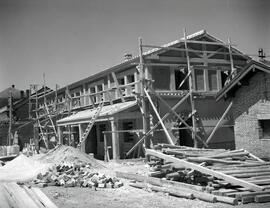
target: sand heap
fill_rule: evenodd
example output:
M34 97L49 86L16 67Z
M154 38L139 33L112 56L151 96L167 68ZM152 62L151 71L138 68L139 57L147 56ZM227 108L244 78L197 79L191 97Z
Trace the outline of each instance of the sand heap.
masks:
M56 164L56 165L65 163L80 164L87 164L91 166L93 168L104 168L104 166L94 158L80 151L80 150L70 146L62 145L58 145L58 146L51 150L41 157L38 159L44 162L52 163Z
M52 165L47 163L42 163L41 161L37 161L31 158L26 157L25 155L21 154L10 162L6 163L6 165L2 167L0 167L0 182L7 181L27 181L31 180L36 177L37 174L41 173L45 173Z
M51 169L58 165L73 165L73 164L81 166L82 165L87 165L90 169L95 170L102 169L106 167L100 162L86 154L77 149L73 147L62 145L60 145L55 148L51 150L47 153L43 155L36 155L31 157L27 157L22 154L16 158L9 162L4 166L0 168L0 181L29 181L34 179L40 173L45 173Z

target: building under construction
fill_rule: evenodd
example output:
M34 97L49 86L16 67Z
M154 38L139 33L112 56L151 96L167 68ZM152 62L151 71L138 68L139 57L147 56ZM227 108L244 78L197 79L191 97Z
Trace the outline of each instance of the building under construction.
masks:
M29 115L35 130L33 135L38 143L48 148L60 143L76 146L86 153L92 153L97 158L104 158L104 156L115 159L130 157L136 157L144 155L144 147L149 147L154 144L167 142L171 144L178 144L187 146L235 149L234 132L234 123L230 109L232 104L225 99L216 102L216 95L236 75L249 65L251 58L238 50L229 40L227 44L203 30L196 33L186 36L185 32L182 38L162 46L154 46L143 43L142 39L139 39L139 55L134 57L130 54L126 54L123 62L111 67L91 76L64 87L53 90L45 90L38 94L38 86L31 84L28 102L29 106Z

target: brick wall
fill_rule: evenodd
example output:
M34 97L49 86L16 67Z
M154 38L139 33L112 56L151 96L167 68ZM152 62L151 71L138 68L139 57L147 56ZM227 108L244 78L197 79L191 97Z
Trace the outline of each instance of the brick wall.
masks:
M234 130L235 132L235 141L237 149L243 148L260 157L265 158L270 158L270 139L264 139L262 136L262 130L259 123L259 119L270 119L270 75L262 72L257 72L249 81L249 85L243 86L237 91L233 100L233 115L235 122Z

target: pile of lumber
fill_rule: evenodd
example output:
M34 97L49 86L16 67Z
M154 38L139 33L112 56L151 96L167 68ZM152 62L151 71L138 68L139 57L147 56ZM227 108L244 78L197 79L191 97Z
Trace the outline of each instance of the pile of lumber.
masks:
M94 171L90 167L90 165L84 164L63 163L53 167L49 169L50 170L43 174L40 173L34 181L39 187L52 186L76 187L88 187L93 188L97 187L102 188L117 188L123 186L123 183L118 179L114 177L112 178Z
M24 185L23 186L19 186L19 185L13 182L14 183L6 183L0 184L0 207L3 208L27 208L25 207L32 208L57 208L57 207L40 189L36 187L28 187Z
M182 193L180 189L184 189L188 195L182 197L191 198L193 197L212 202L219 201L231 204L247 203L252 202L270 202L270 163L264 161L243 149L238 150L210 149L204 149L180 146L176 146L167 144L157 144L154 149L146 149L146 154L150 156L151 160L149 163L150 169L147 180L142 179L131 185L135 187L142 188L151 184L153 190L165 192L173 195L180 196L178 192ZM151 179L163 178L159 179L161 183L156 183ZM163 187L155 188L156 185Z

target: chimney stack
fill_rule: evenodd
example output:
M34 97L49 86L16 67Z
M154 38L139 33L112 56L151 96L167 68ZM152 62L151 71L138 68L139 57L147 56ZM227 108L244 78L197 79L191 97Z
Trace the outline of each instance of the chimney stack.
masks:
M127 61L131 60L132 58L132 54L130 53L125 53L124 56L124 60Z
M266 56L263 49L261 48L259 48L258 52L258 56L260 59L264 59Z

